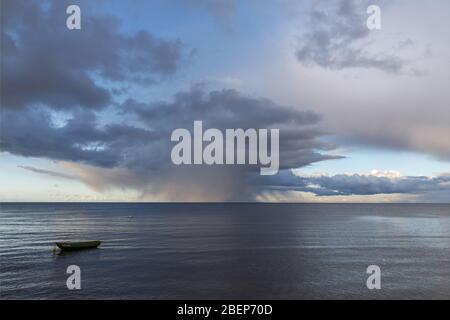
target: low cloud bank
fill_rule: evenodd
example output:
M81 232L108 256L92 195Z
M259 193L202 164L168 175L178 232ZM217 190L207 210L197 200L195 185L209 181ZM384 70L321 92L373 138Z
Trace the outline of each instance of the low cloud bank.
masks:
M311 175L300 175L296 174L291 171L286 170L275 177L272 177L261 183L262 189L276 191L295 191L308 192L318 196L338 196L361 195L396 194L414 194L418 195L438 191L447 193L450 200L450 173L438 175L434 177L420 176L402 176L395 172L390 172L382 173L377 171L367 174L339 174L330 176L325 174Z

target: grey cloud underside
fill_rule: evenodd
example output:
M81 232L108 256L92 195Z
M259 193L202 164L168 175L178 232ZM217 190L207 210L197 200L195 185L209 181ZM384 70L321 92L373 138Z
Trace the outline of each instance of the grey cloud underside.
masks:
M119 21L111 17L95 17L83 13L82 30L70 30L66 28L66 7L74 1L48 1L49 8L45 9L41 3L21 0L15 1L2 1L1 20L1 81L2 107L13 108L22 108L29 105L41 104L58 109L70 108L78 106L98 109L107 106L113 99L110 90L100 84L101 80L119 83L151 84L173 74L179 67L185 55L185 49L180 40L162 39L147 31L143 31L130 35L121 33Z
M128 99L122 106L123 120L134 124L112 124L100 125L97 114L90 111L77 110L63 126L55 126L50 110L43 108L26 108L19 110L8 109L3 111L2 124L0 135L0 150L16 155L61 160L92 166L88 168L81 167L76 170L75 178L100 191L113 187L137 189L144 194L152 194L162 192L170 196L163 199L188 201L202 199L219 201L230 200L248 200L253 198L250 190L253 186L252 176L259 175L259 167L251 166L185 166L177 167L171 164L170 155L173 144L170 139L172 131L177 128L185 128L192 131L194 120L203 120L204 130L212 127L220 129L233 128L280 128L280 168L296 168L316 162L340 157L324 154L328 150L334 149L332 145L323 142L320 138L323 133L317 130L316 125L321 118L312 112L298 110L278 105L270 100L247 97L234 90L225 90L206 92L198 86L190 90L176 94L171 102L142 103ZM27 169L37 173L45 174L45 169ZM113 170L108 172L105 168ZM194 190L198 191L192 196Z
M63 127L56 127L52 121L50 113L46 109L28 108L21 111L3 110L2 115L2 125L0 129L0 150L27 157L41 157L56 160L63 160L80 162L103 167L113 167L121 164L131 150L147 144L155 139L155 134L146 130L127 125L109 124L103 127L98 127L96 114L88 111L78 111L73 116Z
M266 189L284 191L297 191L310 192L318 196L357 195L398 194L424 194L430 192L446 192L448 196L450 193L450 175L441 175L436 177L408 176L395 178L369 175L352 174L354 175L340 174L332 176L323 175L306 177L294 175L291 171L285 170L278 175L259 182L259 188Z
M18 155L72 161L103 167L124 167L136 171L157 170L171 165L170 154L173 144L170 140L171 132L178 127L192 130L194 120L203 120L204 129L213 128L223 129L230 128L280 128L280 160L282 168L293 168L336 157L320 153L334 147L318 139L323 133L315 128L320 118L315 113L300 111L278 105L268 100L245 97L233 90L223 90L206 93L201 89L196 87L189 91L178 93L171 102L162 102L146 104L128 100L122 105L122 111L129 115L133 115L135 119L128 119L138 124L133 125L123 124L108 124L101 126L97 115L91 111L77 110L64 126L55 126L49 110L42 108L28 108L20 110L3 110L0 145L2 151L6 151Z
M216 128L223 131L228 128L241 128L245 130L251 128L261 129L280 128L280 168L295 168L319 161L340 158L336 156L327 155L320 152L331 150L334 146L319 139L324 133L318 130L316 126L321 119L317 114L309 111L301 111L279 105L267 99L260 99L243 96L237 90L223 90L206 93L198 85L189 91L176 94L172 102L163 102L148 104L144 104L128 99L123 106L124 110L135 113L139 120L147 126L160 132L166 132L168 137L175 128L185 128L192 130L194 120L203 120L204 130L211 128Z
M365 49L365 45L367 44L370 31L366 25L366 8L371 4L365 1L359 2L351 0L340 0L331 2L331 5L327 0L325 7L318 5L313 8L310 17L309 29L300 39L298 48L296 54L297 59L303 64L308 66L317 65L321 67L336 70L350 68L371 68L393 73L401 71L404 67L405 62L397 56L380 53L372 54Z

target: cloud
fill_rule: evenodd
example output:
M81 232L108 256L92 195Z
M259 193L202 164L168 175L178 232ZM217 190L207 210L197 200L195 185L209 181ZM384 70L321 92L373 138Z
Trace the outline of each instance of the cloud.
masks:
M341 157L322 154L320 151L327 151L333 149L334 145L326 143L319 139L324 133L316 128L320 120L320 116L314 112L301 110L279 105L268 99L247 97L235 90L217 90L206 93L201 86L194 86L188 91L180 92L175 95L173 101L169 102L164 101L150 104L140 103L130 99L123 104L123 108L127 113L132 112L149 128L166 133L168 137L175 128L192 128L194 120L203 120L204 129L215 128L222 130L229 128L241 128L245 129L252 128L280 128L280 160L281 168L294 168L329 159L336 159Z
M341 174L329 177L325 176L308 180L310 182L319 185L325 194L331 194L348 195L352 194L359 195L386 194L396 194L400 193L404 194L421 193L440 190L444 188L450 190L450 176L426 177L421 176L415 177L414 176L398 178L381 177L369 175L360 175L358 174L350 175Z
M355 1L353 7L360 16L356 24L352 23L347 28L332 29L331 25L335 19L340 1L314 1L315 6L310 6L312 1L295 2L302 14L286 32L289 36L293 33L297 35L301 31L304 36L298 40L297 47L313 51L317 58L300 63L293 54L291 60L281 55L260 74L263 78L267 73L269 81L254 83L252 89L271 97L276 97L293 105L302 105L306 103L323 117L322 126L332 132L336 143L342 146L350 146L356 150L364 150L371 148L382 153L389 152L395 153L407 151L414 157L434 157L429 161L450 161L450 92L448 88L450 76L450 43L448 39L448 23L450 19L450 2L440 1L426 3L419 1L410 1L407 6L397 1L376 1L369 4L380 4L382 12L382 29L368 32L364 22L368 1L363 1L357 6ZM366 44L363 49L368 57L382 57L383 52L397 56L402 60L402 68L397 76L375 69L347 69L341 72L334 65L328 66L329 59L340 59L342 50L361 48ZM349 40L349 46L328 51L313 47L314 43L309 44L307 37L319 32L324 27L326 37L330 42L356 34L361 34L356 40ZM314 10L324 15L324 22L313 20ZM431 48L434 56L423 56L427 48ZM322 68L317 62L321 54L325 55ZM423 72L421 76L414 74L413 69ZM425 21L434 21L439 25L430 25ZM353 27L361 31L347 31ZM315 66L309 69L305 64ZM309 20L304 16L312 16Z
M320 124L338 134L336 141L386 148L426 152L445 160L450 159L448 132L448 72L437 59L436 70L443 74L440 78L401 79L378 74L367 83L358 73L355 79L346 78L344 86L339 74L334 83L326 80L336 74L328 73L308 88L308 77L294 82L290 72L282 82L271 76L267 86L276 87L274 83L305 96L300 101L314 104L314 112L304 111L279 104L268 99L247 96L236 90L207 91L199 86L175 94L172 99L161 101L121 100L128 93L122 88L143 89L135 86L159 83L177 72L185 60L187 47L178 39L165 39L149 31L125 32L119 20L106 16L92 16L89 10L83 11L82 32L65 29L65 1L36 2L19 0L2 2L1 21L1 93L2 115L0 133L0 150L19 156L44 158L58 161L64 173L27 166L24 170L59 178L74 178L99 191L117 188L139 190L143 198L152 197L162 200L207 200L214 201L252 199L266 190L280 192L304 192L319 196L359 196L383 194L425 195L434 192L449 197L446 177L402 177L395 173L383 174L300 177L292 176L288 169L302 167L317 162L341 157L328 154L335 147L321 138L327 133L319 128ZM173 167L170 160L170 134L174 128L192 128L193 120L204 120L204 128L281 128L280 155L282 173L275 177L263 179L250 167ZM351 68L371 68L393 73L405 70L406 62L397 56L375 52L365 46L371 39L365 24L365 6L358 7L353 0L324 5L324 1L314 7L310 23L299 43L297 58L301 63L336 70ZM193 3L226 24L236 10L234 1L204 1ZM247 87L241 80L219 77L220 86ZM421 43L407 39L392 48L412 49ZM55 113L62 113L63 122L55 121ZM112 121L120 111L120 123ZM298 83L303 83L303 90L298 90ZM324 83L328 94L323 94Z
M154 134L146 130L123 124L108 124L102 127L97 126L97 116L89 111L76 111L64 126L55 126L51 118L51 114L48 110L40 108L27 108L19 112L14 110L2 110L2 125L0 129L0 150L14 154L29 157L41 157L56 160L63 160L87 163L102 167L114 167L123 162L129 150L148 143L156 138Z
M275 191L263 191L255 197L256 201L261 202L268 202L307 203L329 203L333 204L338 203L415 203L419 202L436 203L444 203L448 202L448 198L438 199L430 199L429 194L423 199L416 195L412 194L386 194L364 195L352 195L318 196L311 192L295 191L294 190L288 191Z
M126 189L142 190L146 188L149 182L148 180L144 179L134 172L123 167L106 168L84 164L64 161L59 164L65 171L70 172L73 177L87 185L96 191L103 192L114 189L128 190Z
M207 92L202 86L194 86L190 90L177 93L172 100L146 103L130 100L125 101L121 107L122 112L127 115L122 124L101 124L96 114L90 111L78 110L62 125L54 125L50 110L43 108L27 108L20 110L3 110L3 123L0 134L0 150L16 155L31 157L39 157L73 163L64 170L98 191L110 188L129 188L141 191L143 195L154 194L173 200L210 199L220 201L240 198L247 196L248 177L260 173L252 166L198 166L176 167L171 162L170 155L173 144L170 139L172 131L177 128L192 130L194 120L203 120L204 128L216 128L221 130L240 128L280 128L280 168L296 168L316 162L341 157L325 153L335 147L319 139L324 133L316 128L321 118L315 113L279 105L268 99L248 97L235 90L219 90Z
M450 138L450 127L448 123L442 124L438 122L445 122L448 111L443 111L436 113L436 119L434 123L426 123L427 119L422 119L422 123L415 119L419 117L419 114L407 115L409 114L386 120L381 126L379 121L373 120L373 122L362 127L360 123L355 125L351 134L342 132L339 137L342 143L346 143L364 146L370 145L376 147L394 150L398 151L401 150L426 153L441 161L450 161ZM439 105L432 106L438 110ZM386 114L386 119L390 116ZM414 118L410 120L407 118ZM444 117L441 119L437 118Z
M445 192L450 199L450 174L444 174L433 177L421 176L402 176L397 172L392 171L384 172L374 171L368 174L339 174L331 176L321 174L317 175L297 175L290 171L286 170L277 176L271 177L264 182L261 182L262 189L268 189L280 191L295 191L308 192L318 196L346 196L353 195L364 196L384 194L411 194L422 195L427 193L440 192Z
M29 171L54 177L58 178L71 179L71 180L76 179L76 176L64 173L44 169L36 168L32 166L25 166L19 165L18 167Z
M184 57L185 49L181 41L164 39L146 31L140 31L135 34L120 33L120 21L111 17L90 16L88 11L82 11L82 30L67 30L65 8L74 1L53 1L43 2L18 0L2 2L1 19L1 79L2 107L13 108L22 108L29 105L45 105L57 109L65 109L75 107L84 107L92 109L100 109L110 104L113 98L109 89L102 84L106 82L148 84L161 80L177 71Z
M369 4L365 1L356 3L354 0L340 0L329 3L327 1L325 7L322 2L314 6L309 18L311 28L301 37L296 54L297 59L303 64L308 66L315 65L325 68L335 70L350 68L361 68L376 69L391 73L398 73L404 68L405 62L397 56L379 53L375 54L370 53L366 48L368 46L370 30L366 27L366 9Z

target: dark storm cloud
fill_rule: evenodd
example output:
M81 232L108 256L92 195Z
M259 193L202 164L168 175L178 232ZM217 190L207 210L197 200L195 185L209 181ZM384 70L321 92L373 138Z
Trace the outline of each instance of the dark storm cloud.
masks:
M243 196L248 185L247 177L260 173L254 167L238 166L194 166L176 167L172 165L170 157L171 149L174 144L170 139L172 131L177 128L185 128L192 131L194 120L203 120L204 128L231 129L240 128L245 129L280 128L280 168L294 168L320 161L340 157L323 154L334 147L320 140L323 133L317 130L316 126L321 119L316 113L281 106L267 99L247 97L234 90L225 90L206 92L197 85L190 90L176 94L170 102L143 103L128 99L122 106L123 120L134 124L111 124L101 125L94 112L82 110L76 111L64 125L56 126L52 118L52 113L44 108L25 108L20 111L8 109L4 110L0 135L0 150L25 157L40 157L55 160L61 160L80 164L75 175L83 181L99 190L103 190L109 187L124 187L121 183L126 176L127 186L138 189L144 193L157 193L162 191L168 194L175 194L172 199L193 200L185 197L194 190L201 190L198 194L208 199L208 194L214 192L213 200L228 200ZM119 170L106 173L104 169ZM105 179L109 175L119 177ZM101 181L113 185L101 185ZM201 197L196 194L195 199ZM224 182L218 185L217 181Z
M367 43L370 31L366 25L366 9L369 5L367 1L359 2L351 0L338 0L340 1L326 2L326 8L320 5L313 7L309 25L311 29L304 34L300 40L299 46L296 55L299 61L306 65L317 65L321 67L336 70L348 68L372 68L395 73L401 71L404 66L404 62L398 56L379 54L375 55L368 52L364 47Z
M155 169L166 167L170 162L170 152L172 145L170 138L172 131L177 128L192 130L194 120L203 120L204 130L208 128L216 128L224 130L228 128L280 128L280 159L282 168L294 168L315 162L339 157L322 154L320 151L332 150L333 146L318 139L324 133L317 130L316 125L320 120L319 116L313 112L296 110L278 105L270 100L246 97L234 90L223 90L206 93L200 87L196 86L190 90L176 94L171 102L141 103L128 99L122 106L122 111L129 115L133 114L140 127L124 124L108 124L100 126L96 113L79 110L62 126L56 126L52 120L52 113L44 108L27 108L20 111L4 109L2 115L2 123L0 139L0 149L17 155L72 161L103 167L123 166L132 169Z
M2 125L0 129L0 150L14 154L29 157L41 157L56 160L63 160L86 163L97 166L106 167L113 167L121 164L127 156L128 151L155 139L155 135L149 131L126 125L118 124L109 124L99 129L97 119L94 113L86 111L78 111L73 116L64 126L60 127L55 126L48 111L41 109L26 108L19 112L12 110L2 110Z
M319 196L350 195L365 195L388 194L423 194L428 192L441 191L445 191L450 192L450 175L441 175L436 177L414 176L406 176L392 177L384 176L355 174L351 175L345 174L340 174L332 176L323 175L315 176L298 176L289 171L285 170L278 175L265 180L260 183L260 187L265 187L274 190L310 192Z
M174 73L178 68L183 56L183 44L178 40L168 40L160 38L144 30L132 35L121 33L119 21L113 18L90 16L88 10L82 11L82 30L67 30L66 25L66 7L78 1L54 1L44 2L17 0L1 2L1 81L2 107L19 108L29 105L37 105L41 104L60 109L78 106L96 109L106 106L112 99L111 92L100 83L104 81L122 81L148 84L157 81Z
M324 134L315 127L321 119L317 114L309 111L300 111L292 108L281 106L267 99L262 99L243 96L237 90L223 90L206 93L201 87L197 86L188 91L176 94L172 102L163 102L148 104L144 104L128 99L123 106L124 110L134 112L140 120L144 122L149 128L167 132L168 137L175 128L185 128L192 130L194 120L202 120L204 128L216 128L221 130L237 128L247 129L280 128L280 168L295 168L319 161L341 157L326 155L319 152L334 149L332 145L317 139Z

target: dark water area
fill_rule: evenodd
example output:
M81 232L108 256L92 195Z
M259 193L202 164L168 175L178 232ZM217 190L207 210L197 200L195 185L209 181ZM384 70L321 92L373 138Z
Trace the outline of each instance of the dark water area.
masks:
M408 204L168 204L54 203L3 203L0 212L0 298L5 299L282 299L422 299L427 298L450 299L450 205ZM104 241L98 249L58 254L52 251L54 240L86 240L97 239ZM81 269L81 290L68 290L66 286L66 267L77 264ZM369 290L366 286L366 267L377 264L381 269L381 290Z

